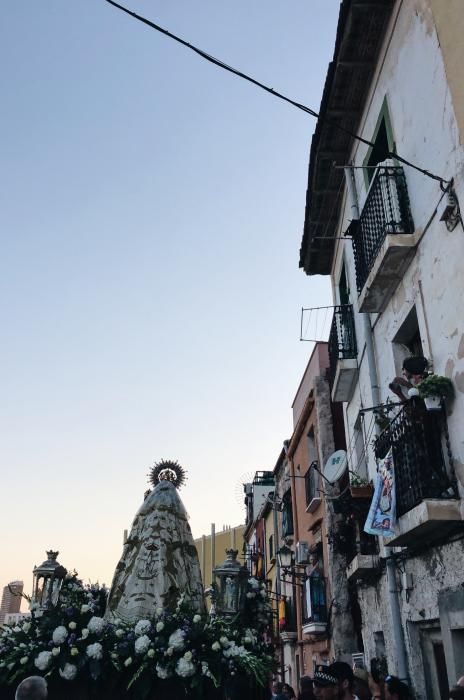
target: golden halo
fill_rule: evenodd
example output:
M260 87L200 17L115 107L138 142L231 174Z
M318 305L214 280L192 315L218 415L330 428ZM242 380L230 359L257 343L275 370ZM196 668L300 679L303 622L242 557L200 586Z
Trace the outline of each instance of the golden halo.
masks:
M158 462L154 464L149 473L149 481L153 486L157 486L161 481L166 480L172 483L179 489L185 482L187 477L184 468L176 461L162 459Z

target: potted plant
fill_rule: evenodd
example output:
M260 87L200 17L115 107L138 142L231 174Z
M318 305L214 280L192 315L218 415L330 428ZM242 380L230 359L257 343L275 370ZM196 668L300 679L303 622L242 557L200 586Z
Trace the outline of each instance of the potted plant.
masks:
M417 387L419 391L419 394L424 401L428 410L440 410L442 401L445 398L452 398L454 395L454 387L450 379L447 377L434 374L430 374L419 383Z
M351 496L354 498L370 498L372 494L372 486L370 482L365 478L361 476L355 472L350 472L350 486Z

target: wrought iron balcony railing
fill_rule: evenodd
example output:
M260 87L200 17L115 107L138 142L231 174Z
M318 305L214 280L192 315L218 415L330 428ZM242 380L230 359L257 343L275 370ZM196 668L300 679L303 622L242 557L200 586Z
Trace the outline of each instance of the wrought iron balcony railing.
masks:
M400 517L426 499L445 499L456 498L455 486L450 477L450 460L446 416L444 411L427 411L421 400L415 399L404 406L375 442L375 453L377 458L382 459L392 447L395 474L397 513Z
M413 233L414 227L410 209L409 198L403 169L387 162L383 165L379 165L375 172L358 224L353 231L353 244L357 285L359 295L365 284L382 245L387 235L396 234L408 234Z
M330 332L329 336L328 347L330 366L330 379L332 385L336 373L337 361L347 359L355 359L357 356L357 346L352 305L341 305L334 307L334 313Z

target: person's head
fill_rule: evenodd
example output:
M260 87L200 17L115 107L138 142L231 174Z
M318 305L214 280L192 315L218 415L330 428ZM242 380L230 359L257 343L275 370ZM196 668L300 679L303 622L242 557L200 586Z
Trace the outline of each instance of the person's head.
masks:
M384 683L384 692L385 700L410 700L410 694L408 686L398 678L394 676L386 676Z
M299 682L299 688L301 692L305 692L312 691L313 687L313 682L310 676L301 676Z
M336 661L329 668L332 675L336 677L338 681L339 693L340 698L351 697L352 693L354 678L353 670L349 664L341 661Z
M37 676L32 676L25 679L18 685L15 696L15 700L45 700L48 694L47 687L47 683L44 678Z
M354 678L353 687L353 694L358 696L359 700L371 700L372 694L369 689L368 678L368 674L366 670L362 668L354 668L353 671Z
M315 697L319 700L337 700L339 692L338 687L338 679L330 671L330 667L319 667L313 677L313 692Z
M272 685L272 694L274 695L278 695L282 694L282 689L283 685L282 683L278 681L274 681Z
M293 689L288 683L284 683L282 686L282 693L285 697L290 698L295 698L295 694Z

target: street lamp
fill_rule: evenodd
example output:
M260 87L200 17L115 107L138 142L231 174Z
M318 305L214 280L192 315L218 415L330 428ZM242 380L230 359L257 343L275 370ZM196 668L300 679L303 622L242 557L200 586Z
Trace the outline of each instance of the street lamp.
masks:
M58 601L60 590L67 571L57 560L59 552L50 550L46 552L48 558L40 566L36 566L33 571L33 602L38 603L41 609L47 609L56 605Z
M290 572L292 568L293 558L293 551L285 544L278 550L277 554L279 563L280 570L281 569L285 575Z
M217 592L215 597L216 611L219 615L231 616L236 614L242 610L245 602L247 584L249 573L247 567L241 565L237 560L238 550L230 549L226 549L226 559L223 564L219 565L214 568L214 575L217 581L215 585Z

